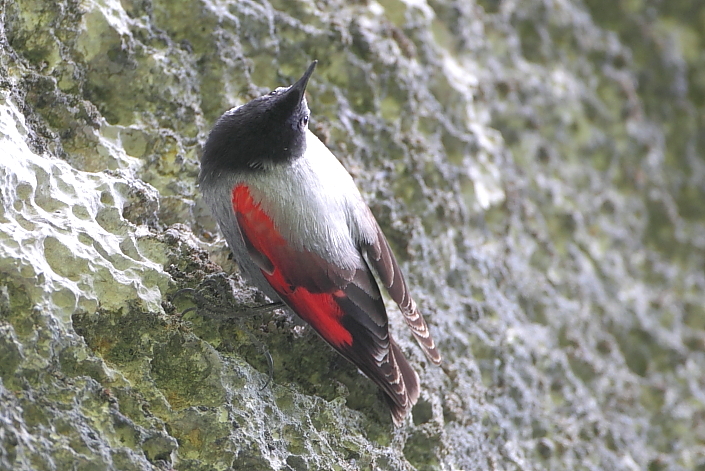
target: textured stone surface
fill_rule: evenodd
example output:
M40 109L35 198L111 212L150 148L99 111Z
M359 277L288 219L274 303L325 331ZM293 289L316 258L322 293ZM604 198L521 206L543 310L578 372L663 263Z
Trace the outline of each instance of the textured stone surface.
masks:
M265 469L284 470L705 469L705 36L705 6L693 1L443 0L317 1L133 0L0 0L0 469L17 470L192 470ZM256 315L242 311L265 301L238 279L196 186L199 153L210 126L224 110L297 78L313 58L320 62L309 88L313 128L355 177L403 264L447 360L441 369L428 365L393 313L395 334L420 373L424 392L407 425L395 431L375 386L283 311ZM269 385L265 350L272 355L275 376ZM176 291L212 280L195 295Z

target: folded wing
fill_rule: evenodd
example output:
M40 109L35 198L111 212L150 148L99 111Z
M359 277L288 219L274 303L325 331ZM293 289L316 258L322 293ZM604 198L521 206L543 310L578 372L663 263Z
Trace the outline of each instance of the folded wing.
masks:
M330 345L358 367L384 391L395 424L399 425L410 408L416 403L419 393L419 378L389 334L387 315L379 289L369 268L362 257L360 266L346 269L327 262L319 255L310 251L293 249L279 233L270 219L253 200L246 185L238 185L233 192L233 205L243 238L251 257L258 265L267 281L293 311L312 326ZM399 286L392 275L395 293ZM414 308L413 300L406 306ZM421 326L425 329L425 324L421 318Z
M383 233L376 222L376 236L373 242L364 246L366 255L392 299L396 302L400 309L408 326L427 357L435 364L440 364L442 359L423 317L418 310L417 306L410 294L403 275Z

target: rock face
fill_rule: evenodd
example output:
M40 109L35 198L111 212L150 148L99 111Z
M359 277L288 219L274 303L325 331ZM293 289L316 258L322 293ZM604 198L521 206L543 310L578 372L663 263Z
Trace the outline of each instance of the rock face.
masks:
M0 470L284 470L705 469L705 5L701 2L609 2L602 0L325 0L121 0L0 0ZM285 312L251 315L247 308L265 301L240 281L196 188L199 152L210 126L223 111L297 78L313 58L320 61L309 87L312 126L355 177L403 264L446 359L442 369L428 364L392 310L395 335L421 375L423 394L406 426L394 430L376 387ZM273 380L268 384L267 351L273 359ZM174 294L208 280L196 293Z

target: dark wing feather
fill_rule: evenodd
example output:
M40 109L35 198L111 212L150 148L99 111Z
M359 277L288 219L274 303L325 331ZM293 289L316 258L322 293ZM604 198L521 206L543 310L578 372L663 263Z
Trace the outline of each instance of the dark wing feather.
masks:
M418 310L415 302L411 296L402 273L383 233L375 221L376 235L374 242L364 246L367 257L391 297L398 305L407 324L411 329L414 336L428 358L435 364L440 364L442 359L423 317Z
M363 372L382 388L396 425L400 425L407 412L417 401L419 394L419 378L389 333L385 309L381 296L374 299L354 284L350 283L344 289L346 296L336 298L338 303L346 314L340 321L352 335L354 340L353 345L342 347L341 353L360 368ZM383 324L379 324L375 318L384 320Z

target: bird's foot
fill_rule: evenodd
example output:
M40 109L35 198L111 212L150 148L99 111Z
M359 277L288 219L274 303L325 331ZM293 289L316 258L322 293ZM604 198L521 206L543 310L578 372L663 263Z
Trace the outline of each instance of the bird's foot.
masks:
M190 296L195 305L182 311L181 316L194 312L204 317L220 320L239 319L267 313L279 308L283 308L284 304L280 301L257 306L247 306L237 302L232 295L232 291L226 289L225 284L215 279L207 279L196 288L183 288L175 292L171 298L172 305L180 297ZM267 380L260 390L264 390L273 380L273 359L266 346L247 329L243 329L259 352L265 356L269 372Z
M172 304L180 297L184 295L190 295L196 305L185 310L181 313L182 316L190 312L196 311L205 317L220 319L237 319L266 313L279 308L283 308L284 304L280 301L257 306L247 306L237 302L233 297L231 292L227 290L223 284L214 279L209 279L204 281L196 288L183 288L177 291L171 298Z

